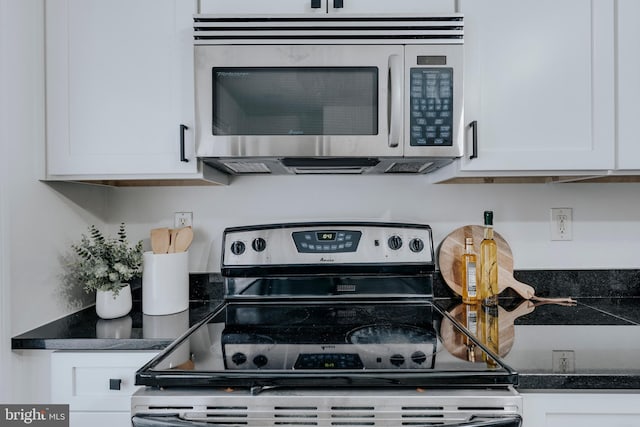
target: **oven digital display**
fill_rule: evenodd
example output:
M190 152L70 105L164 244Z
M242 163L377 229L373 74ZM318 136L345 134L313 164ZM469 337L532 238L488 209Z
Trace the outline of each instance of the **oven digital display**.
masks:
M324 354L326 353L314 354L300 354L297 359L295 364L294 369L363 369L364 366L358 354L344 353Z
M319 241L335 241L336 239L337 233L335 232L320 232L316 233L316 239Z
M330 253L353 252L357 250L358 244L362 235L362 231L350 230L336 230L332 231L320 230L314 230L312 231L298 231L292 233L292 237L299 253Z

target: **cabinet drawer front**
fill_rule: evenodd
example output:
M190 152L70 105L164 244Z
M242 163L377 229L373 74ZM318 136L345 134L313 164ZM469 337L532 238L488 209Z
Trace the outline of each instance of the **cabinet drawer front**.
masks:
M51 382L51 395L54 402L69 404L71 411L86 410L113 411L128 411L130 407L130 397L139 387L135 385L135 372L158 352L54 352L51 358L52 377Z
M126 412L71 412L69 420L70 420L69 427L85 427L89 426L94 427L108 427L131 426L131 416L129 411Z

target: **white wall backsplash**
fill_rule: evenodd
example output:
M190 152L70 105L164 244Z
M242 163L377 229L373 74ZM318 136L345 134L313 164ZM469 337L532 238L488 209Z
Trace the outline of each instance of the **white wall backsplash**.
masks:
M190 271L195 272L219 271L222 230L228 226L306 220L383 220L425 223L431 225L436 247L455 228L468 224L482 224L484 209L494 210L495 229L511 244L515 269L583 269L640 268L640 261L637 255L640 244L640 200L637 184L590 184L586 183L544 184L428 184L422 176L262 176L236 178L229 187L195 187L127 188L113 189L109 194L109 223L127 222L131 237L144 239L148 248L149 229L161 226L173 226L173 213L177 211L193 211L195 239L190 252ZM573 241L550 241L550 211L552 207L573 207Z
M37 180L43 173L44 139L44 0L0 0L0 186L0 256L0 379L0 403L49 402L47 352L12 352L10 337L41 325L91 303L91 299L74 289L64 288L59 279L61 270L60 255L68 251L70 239L77 239L88 223L104 224L106 193L104 189L78 185L59 184L47 185Z

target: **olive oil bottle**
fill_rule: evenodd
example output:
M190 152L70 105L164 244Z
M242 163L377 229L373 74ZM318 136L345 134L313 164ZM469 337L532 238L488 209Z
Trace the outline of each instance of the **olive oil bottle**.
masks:
M484 211L484 238L480 246L480 295L483 304L491 306L497 305L498 299L498 273L497 250L497 245L493 235L493 211Z
M480 339L483 344L496 355L499 355L499 329L498 306L489 306L483 305L480 314L479 329ZM483 351L483 358L488 368L496 368L498 365L496 361L490 356Z
M478 322L479 324L478 314L482 309L479 303L474 304L465 304L464 319L464 325L469 332L476 338L480 338L478 334ZM465 337L465 343L467 356L467 360L471 362L476 362L476 343L468 337Z
M462 299L465 304L474 304L478 302L477 285L477 258L473 249L473 238L467 237L465 240L465 251L462 256L461 262L462 294Z

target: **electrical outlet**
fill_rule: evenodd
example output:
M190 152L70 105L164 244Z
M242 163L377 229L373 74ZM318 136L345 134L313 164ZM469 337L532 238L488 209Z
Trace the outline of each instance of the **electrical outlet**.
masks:
M551 240L556 240L567 241L572 240L572 208L551 208Z
M575 373L575 354L573 350L552 350L552 371L555 373Z
M193 213L191 212L175 212L174 217L174 228L179 228L191 226L193 225Z

